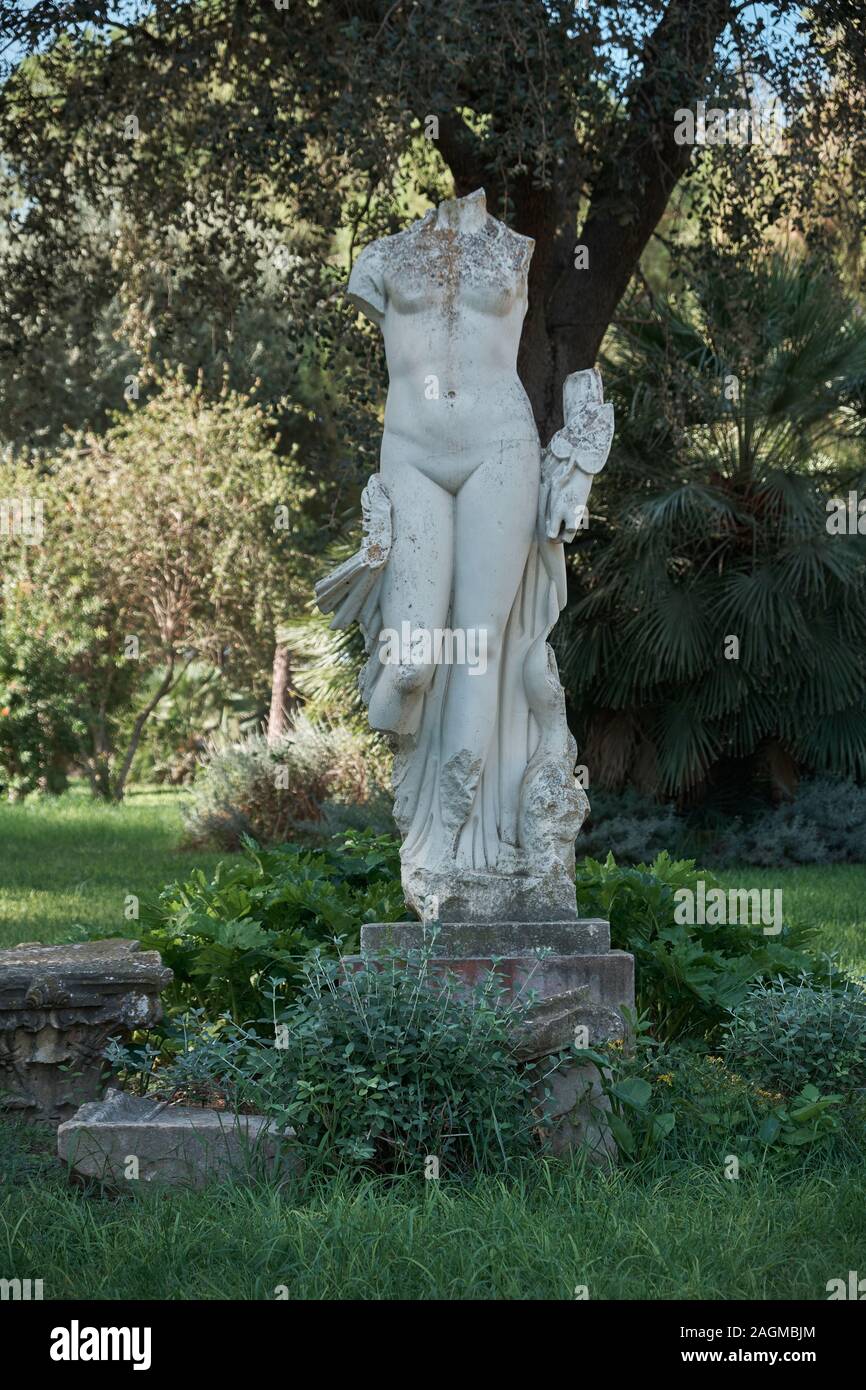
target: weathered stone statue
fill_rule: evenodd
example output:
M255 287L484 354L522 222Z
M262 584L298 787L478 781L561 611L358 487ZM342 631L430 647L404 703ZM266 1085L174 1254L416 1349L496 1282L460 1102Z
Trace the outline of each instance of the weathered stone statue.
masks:
M589 804L574 774L576 747L566 725L564 699L548 637L567 598L563 546L582 522L593 477L606 463L614 419L595 370L576 372L564 382L564 426L542 451L530 405L515 369L533 244L488 215L483 191L443 203L405 231L367 246L352 269L349 296L383 331L390 377L380 468L363 493L364 544L352 558L316 586L317 601L338 628L359 621L369 656L360 682L372 726L395 740L395 816L402 835L402 879L407 902L421 922L361 927L361 957L374 958L391 948L409 952L430 942L435 967L473 987L495 967L510 994L535 996L529 1024L515 1043L525 1061L539 1063L538 1110L554 1150L584 1144L595 1157L609 1161L615 1148L604 1114L607 1105L595 1065L575 1057L562 1066L561 1049L601 1045L625 1035L622 1005L633 1005L633 958L611 948L608 922L577 919L573 845Z
M517 352L527 304L527 272L534 244L488 214L483 190L442 204L403 232L367 245L351 271L348 296L383 332L390 378L379 472L370 480L363 498L365 540L360 552L316 587L317 601L338 628L359 620L369 653L361 684L372 727L395 735L395 816L402 835L402 877L407 900L422 920L477 922L575 921L574 841L589 805L574 775L576 747L566 725L563 694L548 636L567 597L563 545L581 524L593 477L605 464L613 433L613 408L603 403L600 375L593 370L573 374L564 385L565 425L542 451L529 402L516 371Z

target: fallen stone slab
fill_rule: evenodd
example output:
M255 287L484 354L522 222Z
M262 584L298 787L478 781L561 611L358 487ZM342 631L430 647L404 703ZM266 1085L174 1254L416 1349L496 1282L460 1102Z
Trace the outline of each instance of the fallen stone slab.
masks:
M155 1024L162 1016L160 994L172 980L172 971L164 966L158 953L141 951L138 940L110 939L54 946L26 943L0 951L0 1104L33 1119L65 1120L84 1102L97 1098L103 1091L104 1049L108 1038Z
M102 1101L83 1105L71 1119L60 1125L57 1136L58 1156L74 1177L96 1180L115 1190L127 1190L137 1183L200 1188L229 1176L247 1178L283 1176L301 1171L304 1162L292 1147L293 1132L280 1136L273 1122L261 1115L248 1115L169 1103L110 1089Z

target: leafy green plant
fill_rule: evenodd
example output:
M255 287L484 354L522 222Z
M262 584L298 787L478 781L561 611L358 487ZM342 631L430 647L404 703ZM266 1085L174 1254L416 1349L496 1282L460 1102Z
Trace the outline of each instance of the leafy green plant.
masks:
M224 849L235 850L246 836L268 845L329 825L325 808L343 804L361 813L370 802L373 816L384 797L386 758L370 734L355 724L315 721L302 714L295 717L288 732L275 744L258 734L227 744L212 743L209 757L193 789L185 818L186 843L197 846L213 843Z
M651 1077L652 1059L661 1046L652 1035L649 1020L628 1009L622 1009L628 1029L628 1043L616 1039L600 1049L574 1047L571 1054L580 1061L593 1064L598 1070L601 1089L608 1103L605 1111L599 1108L598 1119L601 1127L609 1130L620 1153L631 1159L645 1158L652 1150L660 1146L675 1127L677 1118L675 1111L654 1105L654 1091ZM562 1054L562 1064L567 1054Z
M734 1009L724 1029L723 1051L727 1064L752 1076L758 1076L790 1096L808 1085L827 1085L847 1091L866 1087L866 992L859 982L843 980L834 988L817 986L809 976L793 980L781 978L757 983Z
M239 1022L260 1018L265 981L279 975L283 994L291 994L301 978L301 961L315 946L336 953L338 938L347 950L357 949L361 923L397 921L405 916L396 845L392 838L348 832L340 843L321 850L307 850L291 844L265 850L247 840L238 863L220 863L209 880L202 870L194 870L185 881L167 884L154 904L141 904L141 946L158 951L175 976L167 998L176 1007L201 1006L212 1020L224 1014Z
M832 275L803 260L744 256L735 251L719 256L677 296L647 296L641 285L619 323L605 371L607 391L617 407L617 454L593 494L593 526L577 547L572 574L575 599L564 613L556 641L560 667L581 731L581 746L596 785L621 786L630 780L660 794L702 798L726 784L738 798L767 777L782 788L802 770L866 774L866 711L863 699L866 640L866 540L859 534L828 534L827 500L862 485L862 394L866 368L866 326L857 304ZM737 660L725 644L738 634Z
M70 681L68 659L42 634L22 631L8 621L0 632L0 788L13 800L39 788L51 792L63 792L67 783L67 770L86 728L80 714L74 682Z
M674 861L663 851L651 865L619 866L611 853L603 863L589 858L577 867L576 882L579 911L582 916L598 916L610 920L612 945L635 955L637 1003L640 1012L649 1014L656 1037L663 1040L689 1033L701 1034L714 1032L756 980L779 976L795 978L810 970L821 975L825 967L810 954L812 931L785 924L778 936L765 936L759 928L747 925L683 924L675 920L675 891L685 888L696 892L698 879L712 887L712 876L695 868L694 860Z
M505 1000L504 989L493 972L471 992L453 976L430 969L430 950L425 948L400 961L395 955L353 969L316 951L303 963L299 991L287 1005L278 990L272 991L270 1017L259 1021L257 1030L224 1021L215 1025L198 1022L168 1065L154 1068L153 1057L115 1043L109 1052L111 1062L131 1074L142 1068L152 1089L174 1099L208 1099L266 1114L281 1128L294 1130L294 1142L312 1162L390 1173L413 1170L422 1176L430 1159L439 1163L430 1175L473 1168L496 1168L533 1149L538 1118L531 1101L535 1074L515 1059L515 1039L527 1004Z
M778 1144L799 1147L817 1142L836 1130L837 1122L832 1112L833 1108L841 1104L843 1097L837 1094L822 1095L814 1085L808 1084L793 1101L776 1106L763 1122L758 1132L758 1141L767 1146Z
M609 1044L606 1048L577 1050L578 1058L598 1065L609 1110L598 1118L607 1124L623 1160L641 1162L657 1158L667 1164L678 1159L716 1164L727 1163L733 1155L744 1165L755 1166L770 1153L781 1157L793 1148L819 1145L839 1130L844 1097L807 1085L791 1100L730 1070L721 1057L708 1055L694 1042L661 1044L650 1034L648 1020L631 1018L631 1045ZM859 1115L852 1109L846 1117L856 1133Z

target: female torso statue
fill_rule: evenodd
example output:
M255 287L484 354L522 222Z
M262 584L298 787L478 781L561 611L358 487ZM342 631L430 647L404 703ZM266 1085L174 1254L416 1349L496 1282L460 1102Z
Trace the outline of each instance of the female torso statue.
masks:
M360 620L370 656L361 681L372 727L396 735L395 815L403 836L403 880L408 900L422 918L472 921L561 919L574 917L573 842L588 803L574 776L575 747L565 724L564 702L547 636L566 597L562 540L572 537L593 476L606 457L610 407L603 407L597 373L577 373L566 385L566 408L589 424L580 438L567 424L542 456L533 414L515 367L527 300L526 277L534 244L489 216L481 192L444 203L406 231L365 247L350 276L348 297L383 330L390 380L379 474L369 483L364 499L367 540L360 553L317 587L317 599L338 625Z

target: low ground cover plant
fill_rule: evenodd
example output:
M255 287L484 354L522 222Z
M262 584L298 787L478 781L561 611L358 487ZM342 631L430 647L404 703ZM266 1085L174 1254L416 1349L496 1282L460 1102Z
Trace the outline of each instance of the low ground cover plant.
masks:
M619 792L600 790L592 792L591 819L579 838L579 849L586 855L602 859L611 849L620 863L650 862L663 848L678 857L694 857L717 868L747 864L762 867L784 867L802 864L863 863L866 859L866 787L847 777L825 775L802 779L794 795L774 806L753 795L748 814L726 808L713 812L705 807L681 814L673 802L663 802L629 788Z
M723 1053L728 1065L789 1095L808 1085L828 1086L836 1090L848 1092L866 1090L866 991L859 981L841 979L835 988L819 985L807 975L795 980L776 979L755 984L734 1010L724 1027Z
M661 1044L650 1034L645 1020L632 1021L632 1047L613 1042L603 1049L582 1049L579 1055L602 1069L604 1091L611 1108L607 1118L622 1161L630 1163L669 1163L701 1162L738 1178L740 1170L778 1161L787 1162L792 1150L806 1147L823 1152L831 1139L854 1150L859 1146L866 1114L864 1099L847 1097L825 1085L820 1088L808 1082L789 1094L771 1088L766 1080L742 1075L697 1039Z
M254 1110L294 1133L293 1143L313 1163L386 1173L413 1171L435 1178L446 1172L502 1168L535 1148L538 1119L532 1103L533 1070L516 1062L515 1039L528 1003L508 1001L493 972L475 991L465 992L452 977L431 970L429 948L400 961L395 957L354 969L314 951L302 965L300 987L288 1004L277 988L270 990L270 1011L251 1028L223 1018L215 1026L200 1018L184 1029L183 1044L166 1065L164 1052L112 1045L108 1059L140 1087L173 1098Z
M175 976L166 998L171 1008L201 1007L212 1021L226 1015L239 1023L260 1017L267 981L279 975L286 996L300 985L302 960L315 947L336 953L338 940L347 953L357 948L361 923L398 921L406 915L393 839L349 831L329 848L309 849L290 844L264 849L246 840L239 860L219 863L211 876L196 868L183 880L168 884L153 903L141 903L141 946L158 951Z

